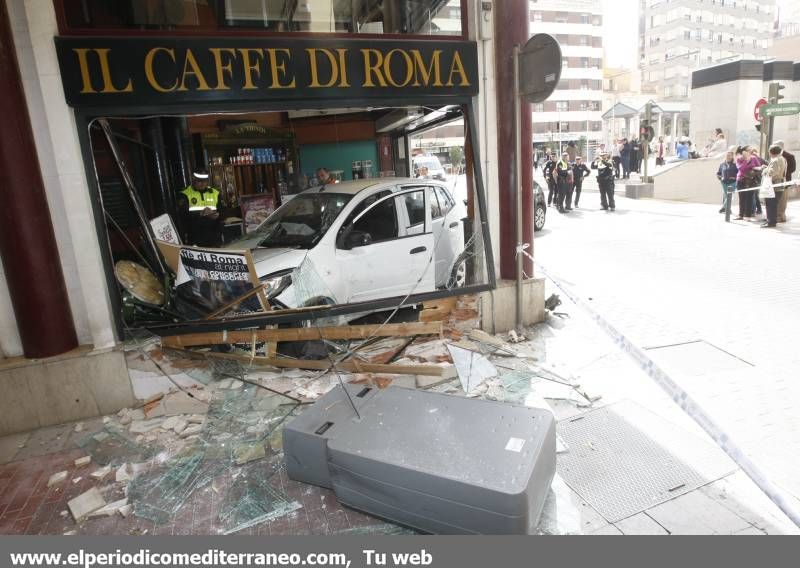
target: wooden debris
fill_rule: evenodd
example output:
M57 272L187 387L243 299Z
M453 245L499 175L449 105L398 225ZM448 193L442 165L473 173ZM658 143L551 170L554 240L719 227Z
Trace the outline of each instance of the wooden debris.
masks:
M434 376L455 376L451 365L412 365L390 364L374 364L361 362L354 360L337 363L333 365L328 360L302 360L283 358L252 357L245 355L230 354L209 352L204 354L210 357L244 362L250 364L267 366L279 368L285 368L326 371L334 368L339 371L350 373L371 373Z
M250 331L228 331L192 334L162 337L162 347L176 348L209 345L266 343L299 341L365 339L373 337L405 337L419 335L442 335L442 322L429 322L427 323L416 323L322 327L254 330Z
M423 303L423 309L420 314L419 318L420 322L442 322L448 318L457 305L458 299L457 297L452 297Z

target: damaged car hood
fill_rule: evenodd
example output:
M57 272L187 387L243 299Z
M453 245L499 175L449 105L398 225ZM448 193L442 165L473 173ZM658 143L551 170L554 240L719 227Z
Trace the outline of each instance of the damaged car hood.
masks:
M261 278L267 275L280 271L296 268L300 266L307 255L308 251L304 249L286 248L253 248L251 252L258 277Z

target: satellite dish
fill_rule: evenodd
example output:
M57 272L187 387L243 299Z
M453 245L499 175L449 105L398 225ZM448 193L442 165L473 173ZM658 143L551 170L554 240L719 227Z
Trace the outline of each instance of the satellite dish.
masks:
M528 103L541 103L548 99L552 94L560 80L562 68L562 52L558 42L552 35L541 33L530 38L520 52L519 61L520 93Z

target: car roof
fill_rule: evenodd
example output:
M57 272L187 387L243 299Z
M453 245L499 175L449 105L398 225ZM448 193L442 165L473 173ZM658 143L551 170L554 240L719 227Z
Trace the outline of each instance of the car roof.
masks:
M343 182L319 187L311 188L301 193L305 194L324 193L339 194L356 195L368 189L379 188L388 188L393 187L399 184L405 184L426 185L437 184L431 180L417 180L410 178L402 178L395 177L391 178L365 179Z

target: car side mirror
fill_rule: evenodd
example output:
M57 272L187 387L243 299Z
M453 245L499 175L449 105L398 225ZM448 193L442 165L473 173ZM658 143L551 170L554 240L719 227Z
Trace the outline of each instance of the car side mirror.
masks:
M366 232L353 230L346 233L343 240L343 250L350 250L368 245L372 243L372 238L370 234Z

